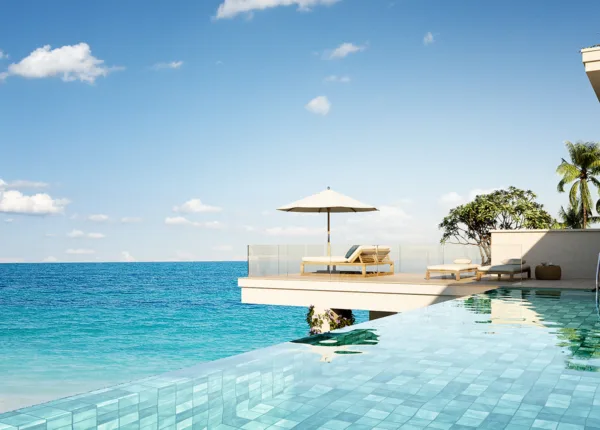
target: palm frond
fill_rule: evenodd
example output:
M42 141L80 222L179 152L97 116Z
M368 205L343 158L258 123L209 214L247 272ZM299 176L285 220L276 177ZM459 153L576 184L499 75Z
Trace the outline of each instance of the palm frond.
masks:
M588 224L595 224L600 222L600 216L589 216L587 220Z
M589 176L588 179L599 191L600 189L600 182L597 178L593 176Z
M580 203L583 209L584 207L589 214L591 214L592 204L592 199L591 195L587 181L579 181L580 188L579 197Z
M581 173L581 171L576 165L568 163L564 158L556 169L556 173L562 176L567 182L571 182L579 177Z
M574 183L573 184L569 193L569 199L571 206L576 206L578 201L578 200L579 181Z
M565 145L569 154L570 158L574 164L577 156L577 151L575 145L571 142L566 140Z

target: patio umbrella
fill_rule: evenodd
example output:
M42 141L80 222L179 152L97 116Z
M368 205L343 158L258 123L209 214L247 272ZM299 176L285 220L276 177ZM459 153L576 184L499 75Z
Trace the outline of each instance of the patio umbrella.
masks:
M378 210L377 208L362 203L349 197L333 191L328 186L327 190L292 203L279 208L276 210L288 212L317 213L327 213L327 250L329 256L331 251L330 246L330 217L331 213L369 212Z

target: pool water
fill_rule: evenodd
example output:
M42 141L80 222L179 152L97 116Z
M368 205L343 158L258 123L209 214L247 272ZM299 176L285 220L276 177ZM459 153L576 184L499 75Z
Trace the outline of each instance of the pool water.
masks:
M119 386L10 413L0 415L0 430L31 428L63 429L72 428L121 428L152 429L167 428L268 429L430 429L551 429L568 430L600 428L600 322L593 293L582 291L502 289L488 293L437 304L429 307L357 325L315 338L302 339Z

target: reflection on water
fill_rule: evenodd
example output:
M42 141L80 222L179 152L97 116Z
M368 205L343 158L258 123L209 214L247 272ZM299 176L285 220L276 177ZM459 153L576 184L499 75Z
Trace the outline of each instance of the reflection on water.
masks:
M379 335L375 333L376 329L356 329L346 332L339 333L337 332L331 332L315 335L301 339L292 341L292 343L296 343L309 345L312 351L320 355L323 362L330 362L334 358L334 354L359 354L364 352L360 350L350 349L350 347L358 345L377 345L379 341Z
M507 324L537 327L546 331L556 336L556 345L564 349L567 355L565 364L567 368L576 370L600 372L600 321L594 301L582 300L581 293L577 291L543 290L531 290L500 289L486 293L470 297L462 301L462 307L478 315L485 315L486 317L475 321L481 324ZM484 334L494 334L492 330Z

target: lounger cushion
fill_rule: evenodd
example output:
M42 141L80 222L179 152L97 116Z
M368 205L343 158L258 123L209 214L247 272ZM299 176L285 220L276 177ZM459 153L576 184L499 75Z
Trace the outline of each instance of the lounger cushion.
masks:
M505 265L519 265L524 264L527 262L525 260L518 258L514 258L510 259L506 259L501 261L502 264Z
M346 259L350 258L355 251L359 248L360 245L353 245L348 251L345 256Z
M480 267L476 264L444 264L440 265L435 265L427 266L427 270L432 271L449 271L447 272L457 271L472 270L474 271Z
M333 256L329 257L326 256L322 257L305 257L301 260L304 262L322 263L325 264L346 263L348 261L345 257L341 256Z
M454 264L469 264L473 261L471 259L465 258L460 258L453 261Z
M334 256L330 257L326 256L320 257L305 257L301 260L304 262L328 264L345 263L359 263L358 256L361 254L377 254L381 258L385 257L392 250L388 247L376 246L358 246L351 255L347 258L344 256Z
M483 266L478 269L479 272L492 273L505 273L509 274L513 273L521 273L526 271L530 269L529 265L513 264L503 264L501 265Z
M355 262L360 254L373 254L377 253L381 258L390 252L390 247L382 246L369 246L361 245L347 258L347 262L351 263Z

